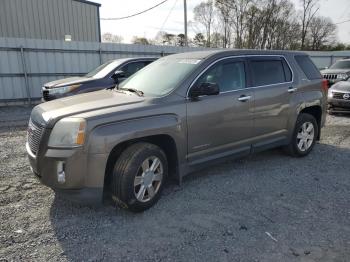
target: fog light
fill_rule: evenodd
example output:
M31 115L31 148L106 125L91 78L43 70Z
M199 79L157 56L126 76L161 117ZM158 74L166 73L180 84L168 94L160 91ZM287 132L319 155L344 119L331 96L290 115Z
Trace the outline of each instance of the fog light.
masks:
M57 179L58 183L62 184L65 183L65 163L61 161L60 160L57 164Z

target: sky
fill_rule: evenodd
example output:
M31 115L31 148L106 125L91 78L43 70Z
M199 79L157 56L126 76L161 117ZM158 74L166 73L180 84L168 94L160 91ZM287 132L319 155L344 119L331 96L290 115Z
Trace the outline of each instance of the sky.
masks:
M102 34L108 32L122 36L125 43L129 43L134 36L150 38L154 38L158 31L162 30L170 33L177 34L184 32L183 25L184 16L183 7L183 0L168 0L168 1L152 10L143 14L130 18L122 20L110 21L101 20L101 30ZM91 0L101 4L100 13L100 18L121 17L136 13L159 3L162 0ZM320 6L319 15L330 17L334 23L350 19L350 0L320 0ZM345 43L350 44L350 22L338 24L338 40ZM187 0L188 16L188 21L193 21L193 8L204 0ZM189 36L192 37L200 31L200 27L190 24L188 28ZM300 8L300 0L292 0L295 4L297 9Z

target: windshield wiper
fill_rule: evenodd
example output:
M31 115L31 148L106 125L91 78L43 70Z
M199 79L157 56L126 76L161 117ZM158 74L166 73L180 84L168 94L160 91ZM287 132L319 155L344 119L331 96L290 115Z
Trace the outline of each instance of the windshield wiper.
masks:
M132 88L129 88L117 87L117 90L127 91L135 93L139 96L144 96L144 92L140 90Z

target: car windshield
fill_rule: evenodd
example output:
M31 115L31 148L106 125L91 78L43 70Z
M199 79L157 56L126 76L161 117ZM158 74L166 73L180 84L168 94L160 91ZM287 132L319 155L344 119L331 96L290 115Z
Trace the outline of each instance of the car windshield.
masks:
M331 66L330 69L350 69L350 60L348 61L344 61L345 60L341 61L338 61Z
M87 76L85 77L98 78L104 78L118 66L124 61L122 60L111 60L113 61L109 61L101 65L84 76Z
M201 60L197 59L193 59L175 58L167 57L158 60L145 67L132 76L128 79L119 85L121 88L130 89L135 89L141 91L146 95L151 96L156 96L156 97L165 95L169 93L196 67Z

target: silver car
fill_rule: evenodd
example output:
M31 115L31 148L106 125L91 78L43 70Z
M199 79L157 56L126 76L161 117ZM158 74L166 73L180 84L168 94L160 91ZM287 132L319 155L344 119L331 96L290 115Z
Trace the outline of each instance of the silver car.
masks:
M328 95L328 106L329 112L330 114L337 113L350 113L350 79L345 80L347 81L342 81L338 82L332 86L329 90Z
M180 182L185 175L227 158L243 157L256 152L276 147L283 147L291 156L300 157L308 155L320 137L321 128L324 124L327 98L327 85L317 69L306 54L299 52L244 50L228 50L224 51L207 51L178 54L164 57L143 68L115 89L99 91L56 100L38 105L32 110L28 130L28 140L26 146L32 171L42 183L70 199L79 200L85 203L113 199L119 206L136 212L145 210L155 204L159 199L166 180L171 176Z

